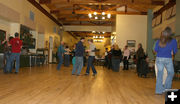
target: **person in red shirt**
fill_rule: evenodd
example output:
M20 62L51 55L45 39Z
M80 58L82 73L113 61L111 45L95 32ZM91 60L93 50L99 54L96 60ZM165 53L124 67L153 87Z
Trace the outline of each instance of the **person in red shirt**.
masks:
M19 33L15 33L15 38L13 38L10 42L10 44L12 47L11 53L12 52L11 54L9 63L7 63L8 65L7 69L9 70L10 68L11 63L15 60L14 59L16 60L16 67L15 74L18 74L19 70L20 62L20 54L22 46L22 40L19 39Z

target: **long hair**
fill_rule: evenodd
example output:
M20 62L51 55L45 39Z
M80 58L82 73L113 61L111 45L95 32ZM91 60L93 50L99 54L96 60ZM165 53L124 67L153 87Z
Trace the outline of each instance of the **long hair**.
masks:
M114 46L114 50L119 50L119 46L116 44L112 45Z
M159 47L160 46L161 47L165 47L167 44L168 43L172 40L172 31L170 27L166 27L164 31L162 33L160 37Z

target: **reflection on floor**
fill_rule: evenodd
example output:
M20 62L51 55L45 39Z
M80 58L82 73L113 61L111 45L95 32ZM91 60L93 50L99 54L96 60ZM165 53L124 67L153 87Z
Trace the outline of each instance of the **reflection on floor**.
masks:
M25 68L21 69L19 75L11 74L6 75L0 72L0 104L164 104L164 96L154 94L155 88L155 78L138 78L134 70L116 72L112 72L112 71L102 67L96 67L99 74L95 77L91 75L87 76L72 76L71 73L72 66L68 68L64 67L59 71L56 70L56 65L46 65L48 66L43 66L31 68ZM180 88L180 81L173 81L173 88ZM86 68L84 68L81 74L84 74Z

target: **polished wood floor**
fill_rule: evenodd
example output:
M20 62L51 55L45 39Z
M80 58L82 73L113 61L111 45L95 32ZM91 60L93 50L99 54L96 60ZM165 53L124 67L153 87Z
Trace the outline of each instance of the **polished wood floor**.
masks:
M11 74L6 75L0 72L0 104L164 104L164 95L155 95L155 78L138 78L134 70L115 72L113 72L102 67L96 67L99 74L95 77L91 75L87 76L72 76L71 73L72 66L68 68L63 67L60 71L56 71L56 65L48 65L44 66L29 68L25 68L21 69L19 75ZM173 81L173 88L180 88L180 81ZM82 71L84 74L85 68Z

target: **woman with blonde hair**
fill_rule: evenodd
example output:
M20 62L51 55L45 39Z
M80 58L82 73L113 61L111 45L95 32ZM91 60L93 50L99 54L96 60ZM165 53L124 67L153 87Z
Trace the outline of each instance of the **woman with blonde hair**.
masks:
M156 42L155 49L154 49L157 54L156 57L156 63L158 71L157 70L156 87L156 94L161 94L166 91L164 90L166 89L171 89L173 77L174 75L174 70L172 58L172 52L174 56L177 52L177 43L176 39L173 39L172 36L172 31L170 27L166 27L166 28L162 33L159 40ZM164 86L163 83L163 76L164 68L166 68L167 72L167 76Z
M113 45L112 54L112 70L116 72L119 72L119 68L122 56L122 53L118 45L116 44Z

